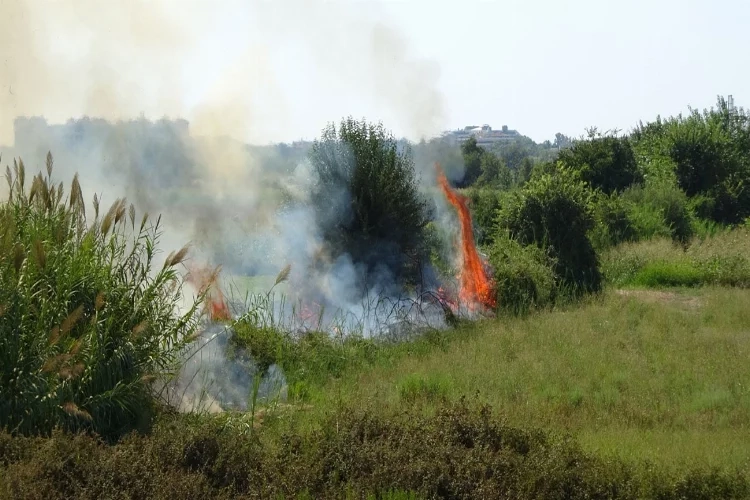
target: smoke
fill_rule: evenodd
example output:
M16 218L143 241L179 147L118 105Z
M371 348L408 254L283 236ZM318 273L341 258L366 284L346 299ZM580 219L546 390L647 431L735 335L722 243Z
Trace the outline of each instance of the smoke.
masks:
M357 292L361 270L348 256L326 257L320 222L308 204L316 176L300 149L283 158L278 151L247 145L280 137L296 120L308 120L307 104L316 94L339 96L326 120L335 120L357 109L377 109L385 120L412 138L428 136L442 129L443 109L437 65L410 52L406 39L391 26L375 4L357 6L314 1L242 2L111 0L0 0L0 142L3 164L20 155L33 173L41 169L48 149L55 156L55 179L69 182L78 171L85 196L102 195L104 209L118 197L127 197L140 213L161 214L164 228L160 243L164 255L190 241L192 263L218 265L231 275L272 275L292 263L289 290L308 293L312 302L326 306L329 324L341 313L366 333L397 319L395 314L379 314L401 299L400 288L386 268L373 274L365 297ZM419 163L424 192L445 208L430 167ZM212 348L210 368L229 363L218 348ZM243 392L246 381L228 383ZM290 53L303 62L289 63Z

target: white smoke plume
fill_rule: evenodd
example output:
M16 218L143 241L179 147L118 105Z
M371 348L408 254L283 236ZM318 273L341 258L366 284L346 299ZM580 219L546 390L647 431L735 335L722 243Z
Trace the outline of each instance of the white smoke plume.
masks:
M372 3L366 7L317 1L245 2L110 0L0 0L0 149L4 165L21 156L32 173L42 168L47 150L54 154L56 179L68 182L77 171L86 197L102 193L104 209L118 197L127 197L141 213L162 214L165 229L160 242L165 254L191 242L193 263L223 265L227 274L274 274L291 263L293 284L313 280L323 302L350 318L364 318L382 292L399 289L386 272L374 278L372 294L361 298L354 293L357 267L344 255L317 274L308 272L324 243L313 212L305 204L315 176L301 155L292 167L280 168L277 158L246 142L268 142L306 112L298 106L308 75L312 87L334 92L345 89L342 105L359 100L371 102L410 137L426 137L442 129L443 105L438 85L439 67L412 54L403 38ZM311 75L279 68L281 55L299 55ZM417 165L427 186L435 186L431 166ZM327 120L335 121L350 111L336 107ZM196 70L195 61L225 61ZM233 26L237 32L217 34L216 26ZM426 186L425 190L446 206L437 191ZM299 80L290 87L289 74Z

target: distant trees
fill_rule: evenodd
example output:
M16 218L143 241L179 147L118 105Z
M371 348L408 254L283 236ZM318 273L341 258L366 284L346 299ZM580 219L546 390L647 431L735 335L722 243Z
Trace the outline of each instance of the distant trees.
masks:
M421 266L426 255L425 228L430 220L429 208L425 199L419 193L413 158L409 149L400 150L396 139L379 124L373 124L348 118L341 121L338 129L332 123L324 130L321 139L314 143L308 156L318 176L318 183L312 194L314 208L329 248L334 257L346 254L369 275L386 272L401 283L416 283L420 277Z
M589 140L577 141L570 147L560 151L558 158L562 163L580 173L582 179L590 184L593 188L597 188L608 194L625 189L629 186L642 180L632 148L628 139L610 135L604 136L593 131Z

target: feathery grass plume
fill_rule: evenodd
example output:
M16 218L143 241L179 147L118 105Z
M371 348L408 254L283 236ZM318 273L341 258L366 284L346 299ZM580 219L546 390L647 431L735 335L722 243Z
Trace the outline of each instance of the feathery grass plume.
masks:
M123 198L119 200L115 214L114 225L118 224L123 218L126 212L127 200Z
M131 223L131 228L134 229L136 211L134 206L131 202L129 209L129 216Z
M6 171L5 175L7 184L8 184L10 190L9 193L9 198L12 198L13 190L13 177L11 173L10 167L6 164Z
M131 332L134 339L140 337L141 334L148 328L149 324L148 320L143 320L132 328Z
M22 159L19 158L17 162L14 158L14 164L15 176L19 192L23 192L25 185L25 167Z
M19 242L14 245L14 254L13 258L15 270L17 274L20 270L26 257L25 251L24 247L22 243Z
M117 199L111 206L101 223L100 230L102 236L106 236L111 228L115 218L117 211L119 207L119 199Z
M144 374L140 379L140 381L144 384L149 384L155 381L158 377L154 374Z
M287 264L279 273L276 278L274 285L274 286L277 285L282 282L287 280L290 274L291 268L291 264Z
M74 356L78 354L83 344L83 339L77 339L71 346L68 352L70 354Z
M59 377L65 380L70 380L75 379L79 377L83 374L85 367L83 363L78 363L71 366L63 366L58 372Z
M71 402L66 402L61 407L68 415L90 422L93 420L90 414L84 410L81 410L75 403Z
M100 310L104 307L105 303L105 298L104 293L100 291L96 296L94 304L96 312Z
M71 331L73 327L77 324L80 319L82 318L84 310L84 306L81 304L64 319L60 327L61 335L64 335Z
M76 173L71 184L71 190L69 202L69 207L71 208L81 206L83 206L83 198L78 176L78 173Z
M46 156L46 170L49 178L51 176L53 168L53 158L50 151L49 150Z
M44 269L46 267L47 259L42 240L38 239L34 241L32 249L32 254L36 263L40 269Z
M67 353L62 353L47 359L43 365L41 369L42 373L48 373L56 371L65 363L73 357Z
M50 334L48 340L48 345L52 345L56 344L59 339L60 335L60 330L59 326L55 326L51 329Z
M32 179L32 183L28 199L29 203L34 203L32 202L36 199L40 191L39 180L36 176Z
M98 219L100 206L100 201L97 195L95 194L94 194L92 203L94 208L95 214L95 219Z
M186 245L177 252L171 252L165 261L164 266L165 268L172 267L181 263L185 260L189 249L189 245Z

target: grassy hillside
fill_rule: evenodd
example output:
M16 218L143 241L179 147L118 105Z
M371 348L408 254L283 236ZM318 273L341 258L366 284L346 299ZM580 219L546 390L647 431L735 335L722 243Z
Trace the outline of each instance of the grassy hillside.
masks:
M380 358L373 366L348 374L330 384L315 403L319 411L341 404L364 406L377 413L383 406L408 407L416 402L428 402L427 408L436 406L443 399L455 400L464 395L473 395L497 409L510 426L538 427L560 433L573 433L589 451L637 461L650 460L680 468L699 466L739 467L750 473L750 366L747 362L750 349L750 290L708 288L688 291L612 290L577 307L534 315L523 319L506 317L465 327L450 334L454 339L427 352Z

